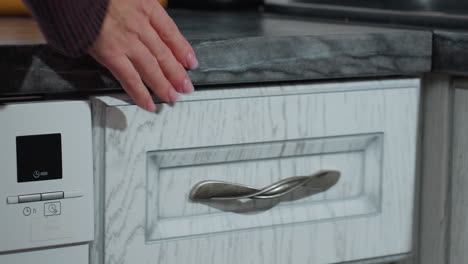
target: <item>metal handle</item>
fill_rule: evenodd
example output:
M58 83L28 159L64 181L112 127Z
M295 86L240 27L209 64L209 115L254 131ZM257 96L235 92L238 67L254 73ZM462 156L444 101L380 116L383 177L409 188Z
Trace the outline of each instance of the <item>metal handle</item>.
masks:
M207 200L235 200L248 198L251 199L268 199L279 198L284 196L301 187L314 191L310 193L313 194L325 191L337 183L340 177L340 171L324 170L309 176L297 176L285 179L261 189L257 189L249 186L238 184L219 181L204 181L197 184L192 188L189 196L192 201Z

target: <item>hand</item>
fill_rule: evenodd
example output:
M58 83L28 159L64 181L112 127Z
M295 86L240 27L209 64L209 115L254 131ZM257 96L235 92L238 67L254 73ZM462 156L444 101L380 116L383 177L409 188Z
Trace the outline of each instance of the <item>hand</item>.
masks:
M195 90L185 69L193 69L198 66L198 62L191 46L181 34L175 24L157 0L110 0L107 13L99 35L89 51L90 55L112 72L135 103L142 108L152 112L157 109L144 83L162 100L169 103L176 102L180 93L189 93Z

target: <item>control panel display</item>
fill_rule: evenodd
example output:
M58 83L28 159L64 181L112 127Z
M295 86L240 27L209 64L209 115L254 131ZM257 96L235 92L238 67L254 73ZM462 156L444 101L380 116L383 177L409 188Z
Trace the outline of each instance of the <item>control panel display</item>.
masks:
M27 182L49 180L62 179L62 149L61 134L48 134L44 135L40 135L20 136L16 137L17 169L17 182Z

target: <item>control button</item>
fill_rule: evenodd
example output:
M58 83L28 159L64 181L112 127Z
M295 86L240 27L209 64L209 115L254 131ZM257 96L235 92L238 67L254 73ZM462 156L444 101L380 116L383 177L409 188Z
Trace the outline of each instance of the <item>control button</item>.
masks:
M64 192L60 192L62 191L58 192L54 192L42 193L41 196L41 200L43 201L52 200L63 199L64 197Z
M19 203L25 203L32 202L36 202L41 200L41 194L31 194L27 195L22 195L18 196L18 199Z
M7 204L15 204L19 203L19 201L18 196L10 196L12 197L7 197Z
M61 215L61 203L59 202L50 202L44 204L44 216L52 216Z
M81 197L83 196L83 192L81 191L68 191L70 192L65 192L64 194L64 198L76 198Z

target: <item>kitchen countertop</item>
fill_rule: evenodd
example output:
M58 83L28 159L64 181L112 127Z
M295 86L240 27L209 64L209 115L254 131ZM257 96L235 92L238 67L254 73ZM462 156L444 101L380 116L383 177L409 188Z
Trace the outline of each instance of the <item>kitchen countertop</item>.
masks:
M200 68L189 73L195 85L216 85L261 82L267 82L386 76L418 74L431 71L432 35L431 31L398 29L382 27L363 26L298 19L280 15L251 13L228 13L176 10L169 11L182 32L193 45L200 63ZM57 95L73 93L106 92L120 90L120 86L108 72L89 58L72 59L59 55L46 46L34 23L29 19L10 19L0 19L0 65L1 77L0 96L5 97L23 95Z
M439 30L435 30L433 39L434 43L433 46L433 71L460 76L468 76L468 31L457 31Z

